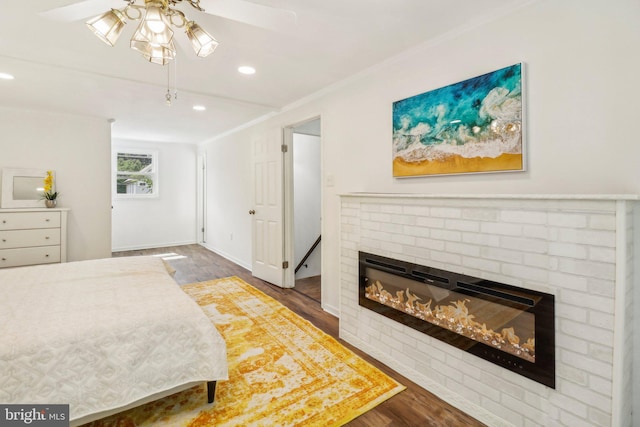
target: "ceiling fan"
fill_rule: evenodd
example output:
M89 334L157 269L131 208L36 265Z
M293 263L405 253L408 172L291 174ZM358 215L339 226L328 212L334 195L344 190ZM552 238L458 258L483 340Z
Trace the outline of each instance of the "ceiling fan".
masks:
M113 46L120 35L127 20L141 21L131 41L131 48L139 52L150 62L163 65L174 59L176 51L173 42L173 32L170 27L184 30L193 48L198 56L204 57L213 52L218 45L217 41L196 23L186 17L185 13L175 6L187 3L195 10L266 29L278 31L286 31L296 25L296 15L293 11L262 5L246 0L83 0L61 7L43 11L39 15L49 19L65 22L71 22L94 17L86 22L94 34L104 42Z

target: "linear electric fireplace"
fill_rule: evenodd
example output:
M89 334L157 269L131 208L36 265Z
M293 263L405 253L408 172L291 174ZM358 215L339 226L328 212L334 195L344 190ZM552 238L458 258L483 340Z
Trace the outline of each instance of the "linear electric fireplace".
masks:
M359 251L359 304L382 315L547 386L555 387L554 295L530 290L430 267L410 263Z

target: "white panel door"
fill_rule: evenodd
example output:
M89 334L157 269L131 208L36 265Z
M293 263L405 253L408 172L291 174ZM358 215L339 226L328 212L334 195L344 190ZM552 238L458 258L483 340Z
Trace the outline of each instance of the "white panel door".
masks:
M282 287L283 279L283 217L282 194L282 162L281 139L280 130L273 130L264 138L258 139L253 142L254 172L254 205L249 212L252 216L252 235L253 239L252 274L256 277Z

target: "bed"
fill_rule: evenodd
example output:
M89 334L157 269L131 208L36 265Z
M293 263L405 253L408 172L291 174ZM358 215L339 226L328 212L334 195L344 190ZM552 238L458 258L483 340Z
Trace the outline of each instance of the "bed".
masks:
M167 270L165 263L158 257L122 257L0 270L0 403L45 404L62 403L70 405L71 425L79 425L198 384L208 383L210 394L216 381L228 379L226 345L222 337L196 303L180 289Z

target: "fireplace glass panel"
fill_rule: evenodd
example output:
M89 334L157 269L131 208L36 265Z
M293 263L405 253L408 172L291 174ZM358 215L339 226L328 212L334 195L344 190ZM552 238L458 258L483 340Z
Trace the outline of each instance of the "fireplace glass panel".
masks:
M495 297L489 298L485 296L481 298L430 284L419 282L371 268L366 268L365 273L368 284L365 288L365 297L428 322L531 362L535 362L535 315L526 311L530 306L516 301L505 301Z

